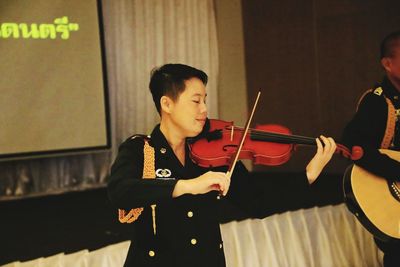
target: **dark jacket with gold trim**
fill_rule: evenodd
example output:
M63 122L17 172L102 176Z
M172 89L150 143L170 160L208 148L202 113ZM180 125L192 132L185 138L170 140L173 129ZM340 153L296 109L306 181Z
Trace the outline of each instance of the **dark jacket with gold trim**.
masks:
M220 201L217 192L212 192L202 195L186 195L176 198L172 198L173 189L178 179L187 179L197 177L210 170L196 165L190 160L188 150L186 150L185 166L181 165L158 126L153 131L148 141L155 150L155 168L161 176L154 179L142 179L143 165L144 158L143 153L144 138L139 136L127 139L120 147L118 155L112 167L108 188L110 200L118 208L130 209L140 207L145 207L138 220L130 224L134 229L131 244L126 261L124 266L173 266L177 267L184 266L225 266L225 260L219 224L218 210ZM255 217L260 217L257 205L257 193L259 188L255 188L250 185L246 168L239 162L236 166L232 176L230 189L225 199L247 211ZM154 234L151 204L156 204L156 234ZM308 186L307 179L300 181L301 186ZM212 171L226 171L226 167L214 169Z
M364 150L364 154L362 158L355 162L360 166L369 171L385 178L395 180L400 180L400 163L379 152L379 149L385 133L388 114L388 106L384 96L390 99L396 109L400 109L400 94L389 80L385 77L382 82L377 87L382 87L383 91L382 95L375 94L373 91L366 94L361 101L357 111L353 118L346 126L343 132L342 139L342 143L348 147L356 146L361 146ZM398 128L398 122L396 122L396 130L394 135L393 145L389 148L398 151L400 147L395 143L399 143L400 135Z

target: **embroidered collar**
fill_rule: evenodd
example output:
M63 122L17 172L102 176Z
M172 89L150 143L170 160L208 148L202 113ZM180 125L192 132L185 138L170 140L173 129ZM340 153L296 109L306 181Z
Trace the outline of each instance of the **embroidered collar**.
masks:
M152 142L153 143L155 148L164 148L168 151L166 152L171 154L172 150L168 142L163 134L160 129L160 124L159 124L157 125L156 125L151 134L151 138Z
M161 132L160 128L160 124L159 124L157 125L156 125L152 132L151 136L152 144L155 148L155 149L160 151L163 149L165 149L163 153L162 154L166 156L168 158L174 158L174 159L176 166L180 168L185 167L180 162L174 153L163 133ZM185 149L185 165L186 165L191 162L191 160L189 154L190 153L187 142L186 140Z

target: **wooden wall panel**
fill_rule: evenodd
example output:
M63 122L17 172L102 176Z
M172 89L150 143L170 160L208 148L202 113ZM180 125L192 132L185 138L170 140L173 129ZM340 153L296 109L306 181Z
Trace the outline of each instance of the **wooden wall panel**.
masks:
M400 29L400 17L398 13L400 1L392 0L383 0L355 1L345 0L334 1L322 0L280 1L242 0L246 64L249 107L260 87L263 95L254 120L261 123L275 122L285 125L298 135L316 136L322 133L333 137L339 142L343 128L354 113L356 104L360 95L382 77L383 73L379 62L379 45L382 38L391 31ZM303 169L314 152L314 148L300 149L290 162L276 171L297 171ZM349 162L336 158L328 165L328 171L340 174Z
M260 88L262 92L261 101L254 120L260 123L281 123L289 126L295 130L305 130L301 122L306 119L310 125L319 125L318 117L314 115L317 107L315 101L309 101L305 107L305 102L298 100L305 98L315 99L316 95L315 72L315 62L313 34L312 7L311 0L297 3L289 0L282 1L243 1L245 48L249 107L253 104L257 92ZM308 128L304 134L310 133Z

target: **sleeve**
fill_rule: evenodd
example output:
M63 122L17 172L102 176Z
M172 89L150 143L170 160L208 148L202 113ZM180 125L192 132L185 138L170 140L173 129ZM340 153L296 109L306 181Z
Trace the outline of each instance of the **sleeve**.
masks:
M177 180L175 180L142 179L143 173L143 166L144 156L143 152L144 140L141 138L135 138L133 139L129 139L120 145L118 154L112 166L108 184L108 195L111 202L113 204L118 208L128 209L140 207L156 203L168 199L172 198L172 194Z
M238 164L232 177L230 189L226 198L229 202L242 210L252 218L263 218L276 213L302 208L309 205L310 200L311 188L308 182L305 171L297 174L292 175L286 179L276 179L274 174L262 173L249 173L243 164ZM299 201L292 201L299 198Z
M400 176L400 163L379 152L380 145L386 129L386 120L381 118L387 118L387 104L383 97L375 95L371 92L366 95L362 100L359 106L359 108L352 120L348 123L343 132L342 139L343 144L349 148L356 146L361 146L364 151L363 157L355 162L356 164L377 175L390 179L399 180Z

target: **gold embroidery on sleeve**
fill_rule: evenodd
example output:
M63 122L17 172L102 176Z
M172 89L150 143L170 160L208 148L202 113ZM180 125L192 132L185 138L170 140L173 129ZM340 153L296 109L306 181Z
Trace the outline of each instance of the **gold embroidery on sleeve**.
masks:
M143 177L145 179L155 179L155 153L154 148L150 146L146 139L143 150L144 154ZM132 209L128 212L123 209L118 209L119 217L119 221L122 223L131 223L137 220L141 214L144 209L143 206L139 208ZM153 228L154 234L156 233L155 218L155 205L152 205Z

